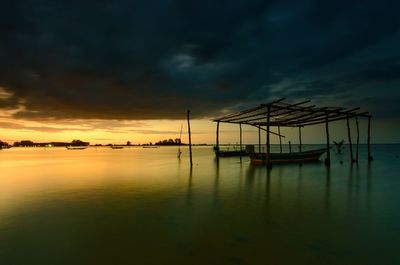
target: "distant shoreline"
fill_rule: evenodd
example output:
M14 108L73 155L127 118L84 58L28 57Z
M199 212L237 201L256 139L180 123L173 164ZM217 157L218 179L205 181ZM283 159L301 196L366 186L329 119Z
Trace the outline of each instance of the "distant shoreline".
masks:
M177 145L120 145L114 144L116 145L89 145L85 147L101 147L105 148L116 147L116 146L129 148L130 147L134 148L135 147L180 147L178 146L184 147L188 146L187 144ZM15 146L3 147L3 149L20 148L64 148L67 146L52 146L40 145L36 145L34 146ZM400 145L400 143L371 143L372 147L374 145ZM192 146L201 146L212 147L216 145L214 144L192 144ZM221 144L218 146L231 147L229 146L235 147L239 146L239 144ZM305 144L304 143L301 145L305 146L318 145L327 145L324 143L317 143L309 144L311 143ZM247 145L253 145L258 146L258 144L243 144L243 148ZM360 143L360 146L368 145L366 143ZM296 146L299 144L297 143L292 143L292 146ZM273 146L279 146L279 144L270 144ZM289 146L289 144L282 144L282 146ZM350 144L345 144L343 145L347 146ZM261 144L262 147L266 144ZM354 142L352 145L355 146ZM332 146L335 144L331 144Z

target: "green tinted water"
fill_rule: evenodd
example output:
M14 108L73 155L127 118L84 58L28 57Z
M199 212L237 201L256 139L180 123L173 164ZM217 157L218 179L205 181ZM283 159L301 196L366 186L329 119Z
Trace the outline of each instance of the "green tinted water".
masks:
M194 147L194 167L190 172L186 149L181 160L177 159L177 148L171 147L154 149L128 148L117 150L102 148L81 150L47 149L13 149L0 151L0 265L30 264L399 264L400 234L400 178L398 173L400 169L400 146L374 146L375 161L369 166L365 161L365 147L361 150L360 163L350 167L347 156L341 157L334 154L331 169L327 170L323 163L275 166L269 174L264 167L253 167L245 157L241 164L239 158L221 158L218 164L214 158L211 147Z

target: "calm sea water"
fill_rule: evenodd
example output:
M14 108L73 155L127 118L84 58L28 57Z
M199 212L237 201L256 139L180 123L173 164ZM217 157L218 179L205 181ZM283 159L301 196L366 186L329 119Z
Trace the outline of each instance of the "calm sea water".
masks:
M400 151L400 145L373 145L374 162L367 165L365 145L360 149L360 163L350 166L347 154L342 157L334 154L330 171L322 163L276 166L268 173L264 167L250 166L248 158L221 158L218 164L214 158L211 147L194 147L194 166L192 172L188 166L188 155L185 149L182 159L178 161L176 146L155 149L129 148L118 150L103 148L89 148L85 150L66 150L62 148L13 149L0 151L0 265L35 264L273 264L400 264Z

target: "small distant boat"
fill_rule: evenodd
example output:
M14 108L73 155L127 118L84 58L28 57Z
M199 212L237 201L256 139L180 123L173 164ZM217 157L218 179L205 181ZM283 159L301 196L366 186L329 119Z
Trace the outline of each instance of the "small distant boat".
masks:
M67 146L67 148L66 146L67 150L82 150L88 148L85 146Z
M159 148L159 146L144 146L141 148Z
M272 164L283 163L293 163L312 162L320 160L318 159L328 150L325 148L321 149L319 149L301 152L285 153L271 153L270 156L270 161ZM257 165L266 164L266 154L264 153L252 153L254 154L250 154L251 163Z
M123 149L123 146L111 146L112 149Z

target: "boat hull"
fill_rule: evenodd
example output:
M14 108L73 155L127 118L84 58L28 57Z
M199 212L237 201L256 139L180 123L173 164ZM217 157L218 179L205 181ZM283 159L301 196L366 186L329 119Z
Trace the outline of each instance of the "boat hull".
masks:
M68 151L69 150L83 150L87 148L88 147L66 147Z
M314 150L302 152L286 153L271 153L270 156L270 163L274 164L291 163L300 163L313 162L318 161L321 156L326 152L326 149L317 149L319 150ZM251 163L255 165L259 165L266 164L267 161L265 153L255 153L250 155L251 161Z
M242 156L246 156L249 155L245 152L247 151L241 150L243 151L238 150L236 151L215 151L215 155L218 157L233 157Z

